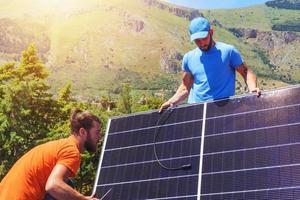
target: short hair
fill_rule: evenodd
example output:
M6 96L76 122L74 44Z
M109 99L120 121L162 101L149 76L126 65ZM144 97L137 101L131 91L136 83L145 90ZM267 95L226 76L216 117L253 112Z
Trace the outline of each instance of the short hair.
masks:
M101 126L101 122L100 120L97 116L87 111L83 111L79 109L74 109L71 114L70 123L71 121L71 132L74 133L78 134L81 127L88 131L93 127L93 122L98 122Z

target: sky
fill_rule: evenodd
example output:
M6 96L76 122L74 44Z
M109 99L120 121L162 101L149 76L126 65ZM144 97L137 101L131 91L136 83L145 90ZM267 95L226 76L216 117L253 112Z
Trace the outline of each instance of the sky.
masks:
M221 9L238 8L250 6L260 4L264 4L264 3L269 0L164 0L166 1L170 3L171 3L187 7L199 9Z

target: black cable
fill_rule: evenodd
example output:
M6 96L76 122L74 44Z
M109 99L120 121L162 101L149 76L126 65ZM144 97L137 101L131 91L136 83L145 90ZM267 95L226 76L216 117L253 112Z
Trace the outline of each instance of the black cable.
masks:
M154 149L154 153L156 160L160 166L164 169L169 170L186 170L191 169L192 165L190 163L188 164L182 165L178 167L169 167L163 164L159 159L157 155L157 151L156 147L157 139L159 131L160 125L164 124L168 118L169 118L171 114L174 109L170 108L168 109L163 111L162 115L158 120L156 124L156 128L154 134L154 143L153 147Z

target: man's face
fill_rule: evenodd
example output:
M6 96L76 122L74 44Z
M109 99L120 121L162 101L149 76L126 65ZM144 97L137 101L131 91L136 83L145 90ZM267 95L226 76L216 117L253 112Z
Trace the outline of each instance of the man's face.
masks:
M207 36L207 37L200 39L196 39L194 40L195 44L199 47L199 49L203 51L207 51L211 48L212 44L212 34L210 31Z
M93 127L88 131L85 143L84 144L85 149L89 152L93 152L92 153L96 152L98 143L101 137L101 125L97 122L94 121L93 123Z

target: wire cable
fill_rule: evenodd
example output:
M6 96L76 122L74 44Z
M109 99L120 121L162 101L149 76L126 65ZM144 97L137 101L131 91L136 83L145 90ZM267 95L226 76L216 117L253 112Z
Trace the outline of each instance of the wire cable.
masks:
M157 162L163 169L170 170L187 170L192 168L192 166L189 162L189 164L182 165L177 167L169 167L163 164L160 160L157 155L157 150L156 146L157 140L159 133L160 125L166 124L165 123L170 116L174 109L175 108L168 108L168 109L163 111L162 115L158 120L156 124L156 128L154 134L154 146L153 144L154 154Z

